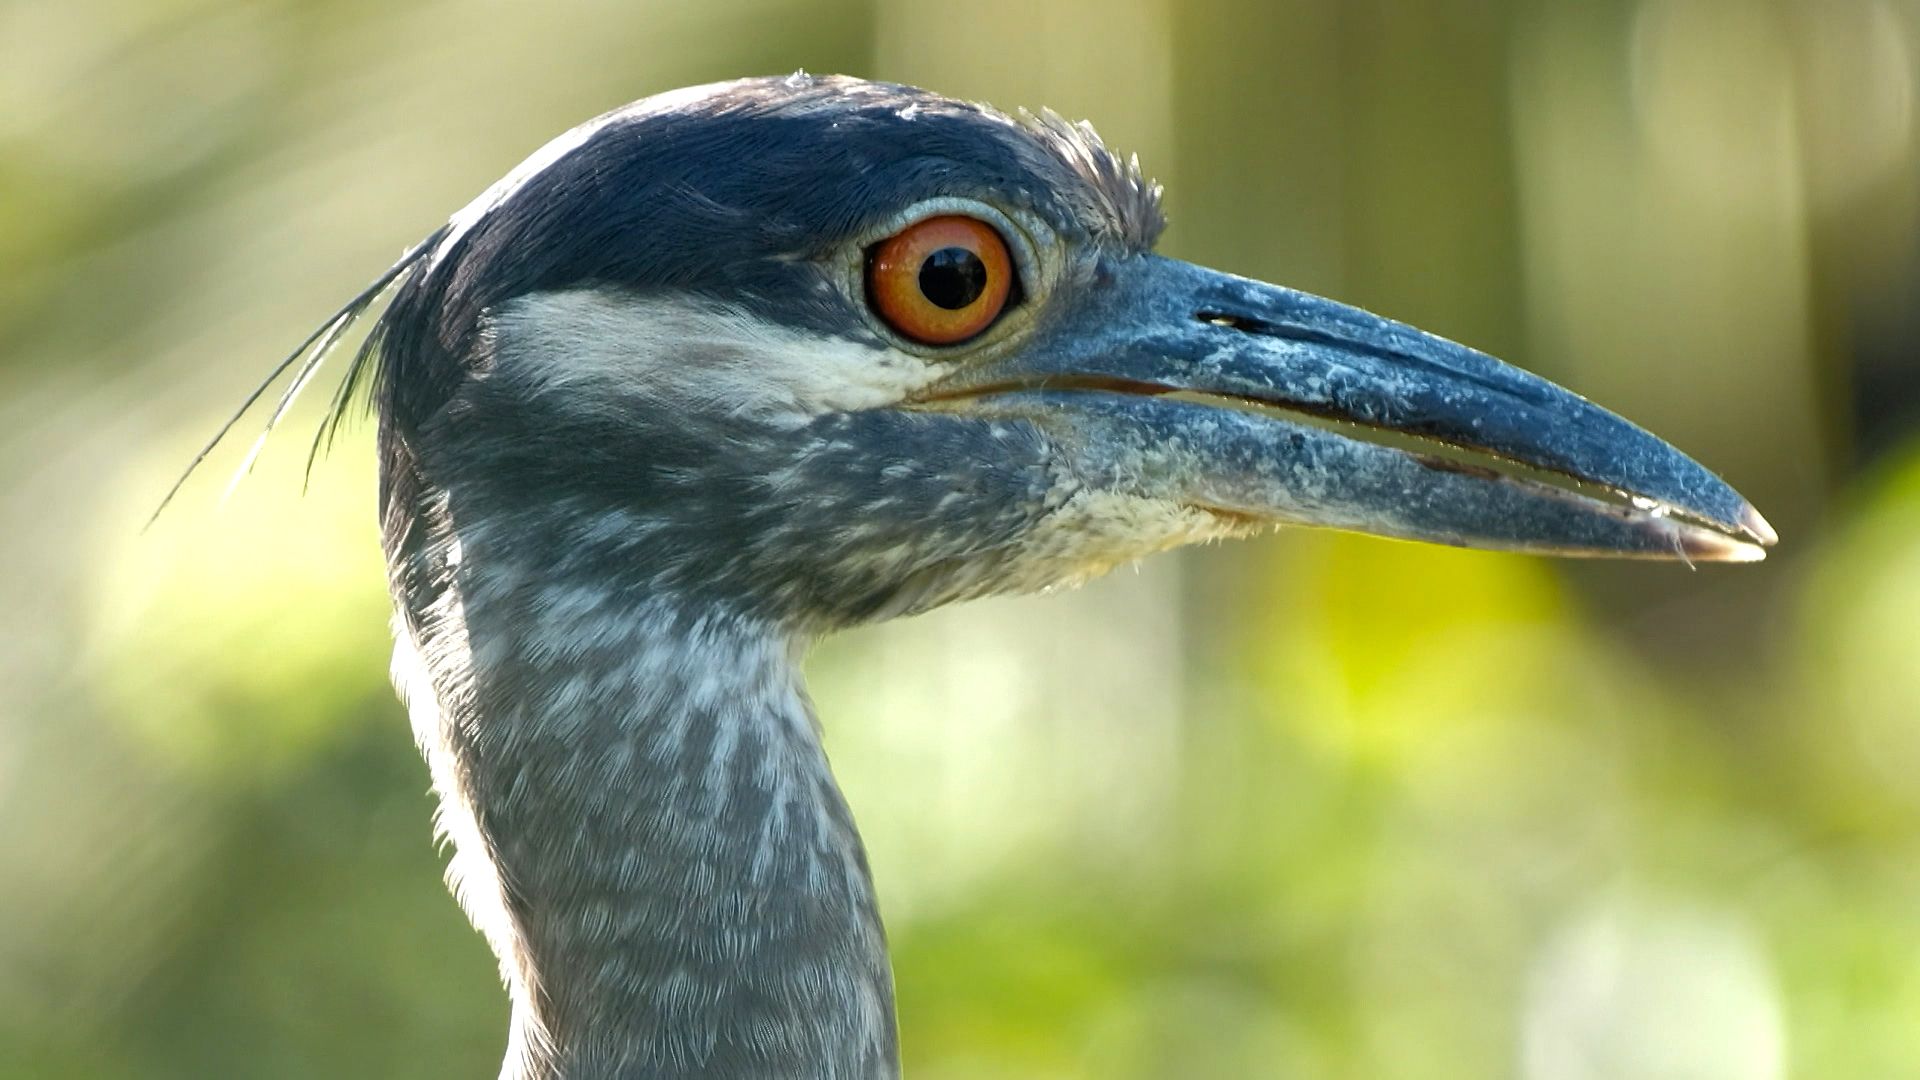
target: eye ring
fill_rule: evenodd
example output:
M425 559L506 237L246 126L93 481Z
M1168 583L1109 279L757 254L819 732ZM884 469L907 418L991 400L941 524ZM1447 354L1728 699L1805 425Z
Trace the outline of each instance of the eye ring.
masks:
M976 337L991 326L1007 306L1016 284L1014 262L1004 237L993 225L972 216L948 214L921 219L874 245L867 257L866 288L869 305L889 327L906 339L924 345L942 346L958 344Z

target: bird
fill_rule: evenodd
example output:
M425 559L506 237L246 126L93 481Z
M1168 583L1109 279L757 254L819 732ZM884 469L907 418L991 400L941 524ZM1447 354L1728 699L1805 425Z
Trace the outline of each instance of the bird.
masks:
M832 774L800 668L811 645L833 632L984 596L1049 591L1181 545L1308 525L1463 547L1696 562L1760 561L1778 535L1730 485L1661 439L1559 386L1475 350L1348 305L1158 255L1162 190L1092 130L1047 111L1010 113L902 85L799 73L672 90L606 113L555 138L429 234L289 354L234 418L292 370L268 431L352 325L386 302L349 360L314 452L362 396L377 414L380 525L395 613L394 678L434 784L451 889L497 957L512 1009L503 1078L894 1078L901 1069L893 983L879 903L854 817Z

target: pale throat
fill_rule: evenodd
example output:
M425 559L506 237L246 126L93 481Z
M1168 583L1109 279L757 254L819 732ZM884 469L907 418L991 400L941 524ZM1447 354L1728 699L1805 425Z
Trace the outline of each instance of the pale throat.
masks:
M887 1076L897 1069L891 976L864 851L826 760L799 672L800 641L776 627L716 604L607 583L604 565L573 566L513 558L511 542L475 558L474 537L450 561L448 588L403 621L395 669L442 801L440 828L456 846L448 879L499 958L515 1004L507 1076L622 1075Z

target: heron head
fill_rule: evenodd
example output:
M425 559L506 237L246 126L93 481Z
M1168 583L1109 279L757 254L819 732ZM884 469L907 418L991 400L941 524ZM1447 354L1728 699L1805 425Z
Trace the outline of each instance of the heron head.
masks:
M1561 554L1734 561L1758 560L1774 534L1731 487L1666 443L1568 391L1463 346L1328 300L1158 256L1158 191L1087 129L1049 116L1015 118L906 87L800 76L722 84L650 98L569 132L503 179L420 248L376 336L389 549L432 527L594 566L640 588L710 597L821 628L922 609L958 598L1073 583L1157 550L1282 525L1323 526L1440 543Z

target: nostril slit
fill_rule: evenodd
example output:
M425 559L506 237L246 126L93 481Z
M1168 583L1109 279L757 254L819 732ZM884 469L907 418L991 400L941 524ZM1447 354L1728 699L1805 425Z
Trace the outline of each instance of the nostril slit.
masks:
M1206 310L1195 312L1195 320L1217 327L1247 333L1272 333L1274 328L1263 321L1222 312Z
M1331 353L1364 358L1435 373L1444 379L1471 382L1499 395L1537 404L1549 401L1552 387L1542 389L1523 380L1515 380L1496 371L1475 370L1473 357L1498 369L1498 362L1441 341L1440 346L1466 354L1466 362L1453 361L1423 351L1420 333L1377 320L1375 327L1363 324L1356 329L1336 325L1326 328L1286 322L1278 322L1211 309L1194 311L1193 319L1207 325L1251 335L1305 344Z
M1332 347L1339 350L1360 352L1376 355L1391 353L1389 349L1369 345L1362 341L1355 341L1315 328L1270 321L1254 317L1213 310L1202 310L1195 313L1195 319L1209 325L1247 334Z

